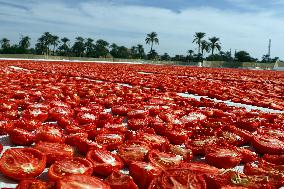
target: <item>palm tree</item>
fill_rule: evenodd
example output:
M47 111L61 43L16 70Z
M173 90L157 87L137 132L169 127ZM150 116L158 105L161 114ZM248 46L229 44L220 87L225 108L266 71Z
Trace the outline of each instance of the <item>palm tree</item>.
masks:
M57 45L58 47L59 41L59 37L55 35L51 35L50 38L50 44L53 45L53 55L55 55L55 49Z
M29 48L30 44L30 39L32 39L28 36L21 36L21 38L19 44L19 48L20 48L25 51Z
M86 51L86 56L89 57L94 53L95 45L93 42L94 42L94 40L90 38L87 38L85 43Z
M72 48L74 53L75 53L75 55L80 57L84 54L85 48L84 38L79 36L80 37L76 37L76 40Z
M157 44L159 44L159 41L158 36L156 32L152 32L148 34L147 35L147 36L145 40L146 44L150 44L151 45L151 49L150 52L152 52L154 43Z
M206 40L202 40L201 43L201 53L203 58L204 52L204 51L207 52L211 51L210 50L210 45Z
M198 54L200 54L201 47L201 43L202 39L206 36L206 33L200 32L196 32L194 36L193 44L195 42L197 45L198 43Z
M1 45L1 48L4 50L8 49L10 46L10 40L6 38L2 38L0 41Z
M220 39L216 37L211 37L213 38L209 38L209 41L212 42L208 45L210 45L212 56L214 53L215 47L219 52L221 49L220 42L219 44Z
M140 59L144 58L145 56L145 52L143 46L144 45L138 44L137 47L138 55Z
M107 57L107 56L109 53L109 48L108 50L109 45L110 44L106 41L102 39L100 39L96 41L95 48L95 56L98 57Z
M192 56L194 52L193 50L189 50L187 51L190 57L191 56Z
M65 56L68 55L69 50L70 46L69 48L69 42L71 40L65 37L61 39L62 44L63 43L59 48L59 49L61 52L61 54Z

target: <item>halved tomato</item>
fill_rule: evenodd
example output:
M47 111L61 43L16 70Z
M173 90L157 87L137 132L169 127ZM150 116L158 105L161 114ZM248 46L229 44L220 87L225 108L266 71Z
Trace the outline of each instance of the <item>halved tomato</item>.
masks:
M57 182L57 189L87 189L85 188L92 189L111 189L111 187L107 184L99 179L95 177L84 175L73 175L65 177Z
M64 142L69 145L74 146L76 146L76 144L79 140L80 142L80 139L86 139L88 138L88 134L84 132L82 132L78 133L70 134L65 137L65 141Z
M184 144L187 139L191 136L191 132L187 130L183 129L172 129L174 130L170 130L166 131L165 135L169 140L171 143L179 145L182 144Z
M112 189L139 189L138 187L133 180L132 176L126 175L118 171L116 171L112 173L105 181L110 185Z
M22 180L17 186L16 189L33 189L31 188L40 189L48 189L48 184L45 182L40 180L34 179L24 179L26 180Z
M212 145L212 144L216 143L217 139L217 137L213 136L202 136L204 137L199 137L194 139L190 139L186 141L186 147L192 150L195 156L196 155L201 155L205 154L205 149L208 145Z
M275 164L283 165L284 163L284 155L273 155L265 154L263 157L263 159L267 161L268 162Z
M256 134L258 135L254 135L252 143L253 147L260 153L267 154L284 154L284 142L274 137L264 134Z
M213 145L207 147L205 153L205 158L208 163L219 168L226 168L224 169L232 168L236 166L241 162L242 158L241 154L235 149L233 147L225 146L221 146Z
M128 111L129 113L130 108L126 106L122 106L116 105L118 106L113 106L111 109L113 114L118 115L124 116L127 115Z
M143 129L146 127L148 127L149 123L148 119L128 119L128 125L131 130L136 130L134 131L138 130Z
M56 142L63 143L64 141L64 137L63 130L59 127L57 125L49 124L42 124L44 125L40 126L36 132L36 141Z
M68 118L72 118L74 114L74 112L71 108L63 107L55 107L49 110L49 114L52 119L53 120L58 121L56 120L62 119L62 117Z
M47 110L39 109L27 109L22 112L22 118L28 120L36 120L41 122L45 122L48 118L49 115Z
M149 115L149 111L147 110L139 109L141 110L132 110L127 113L127 115L129 119L132 118L142 118L142 119L147 117Z
M103 133L96 136L95 141L96 142L100 145L104 146L106 149L110 150L114 150L118 148L118 146L122 144L124 140L124 136L123 134L115 133Z
M0 119L0 135L4 135L8 134L12 129L13 131L14 125L11 121L3 121L5 120L1 121Z
M128 129L127 126L127 124L123 123L115 124L116 123L112 124L107 124L103 127L106 129L110 131L117 132L125 133Z
M167 148L169 144L169 142L167 138L154 134L147 133L141 132L137 135L137 140L139 140L145 142L154 149L157 149L162 151L166 149L167 149Z
M37 177L37 176L41 174L45 168L46 164L46 156L38 150L31 148L10 148L4 152L0 160L0 171L6 176L16 180L20 180Z
M68 159L56 161L55 163L51 165L48 171L48 178L51 180L55 181L61 179L66 176L73 175L83 174L84 175L92 175L93 171L93 166L91 162L85 159L77 157L73 158L75 159Z
M84 124L97 123L98 119L98 116L94 114L86 112L81 112L77 114L76 119L78 122L78 123L83 125Z
M177 166L182 163L183 159L183 157L179 155L171 154L170 153L160 152L156 150L151 150L148 155L148 158L151 163L156 166L161 168L162 169L167 169L172 167Z
M177 155L183 156L182 157L184 161L188 161L192 159L193 157L193 155L192 150L186 148L179 145L174 145L170 144L168 150L167 148L167 152Z
M47 156L47 163L50 164L54 163L56 161L66 159L72 159L74 154L74 148L70 146L63 143L57 143L43 142L39 142L35 144L34 148L40 151Z
M108 151L99 149L93 149L88 152L86 156L87 160L88 160L91 162L92 162L94 169L94 173L104 176L108 176L114 171L119 170L123 167L123 163L121 159L116 155L115 155Z
M146 161L146 157L148 153L150 150L149 145L148 147L147 143L138 141L128 141L120 146L119 145L118 152L118 156L128 165L133 161Z
M25 145L23 146L27 145L27 146L32 144L33 142L34 144L35 138L35 134L31 132L27 131L23 129L18 128L14 128L9 134L10 139L13 144L20 145Z
M22 119L21 118L17 120L14 123L14 124L16 128L20 128L28 131L33 131L39 128L42 124L42 122L34 120L30 120Z
M161 174L162 170L154 165L150 163L140 162L132 162L129 167L129 173L133 178L135 182L139 187L141 189L147 189L150 184L154 178L155 178Z
M206 189L206 182L203 176L190 171L187 169L180 168L176 168L174 169L170 169L166 171L162 172L162 174L154 179L151 183L148 189L176 189L187 188L202 189Z
M94 141L87 139L89 138L85 138L81 137L79 138L75 137L78 139L75 143L75 145L77 149L80 153L86 154L90 149L105 149L105 147L101 145Z
M0 153L1 153L3 149L3 145L1 143L0 145Z

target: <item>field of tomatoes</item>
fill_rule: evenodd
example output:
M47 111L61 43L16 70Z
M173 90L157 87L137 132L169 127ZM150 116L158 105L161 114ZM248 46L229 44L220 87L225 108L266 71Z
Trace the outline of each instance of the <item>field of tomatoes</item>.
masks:
M179 95L180 92L190 92L194 89L198 94L210 97L209 93L226 96L239 91L237 96L241 99L251 100L255 103L246 103L261 106L268 99L276 100L264 107L283 110L283 72L234 70L228 69L215 69L149 65L104 64L84 63L25 61L0 61L0 172L0 187L5 188L30 189L90 189L94 188L109 189L173 189L194 188L198 189L231 188L279 188L284 186L284 114L258 111L249 111L244 108L231 106L205 98L196 99Z

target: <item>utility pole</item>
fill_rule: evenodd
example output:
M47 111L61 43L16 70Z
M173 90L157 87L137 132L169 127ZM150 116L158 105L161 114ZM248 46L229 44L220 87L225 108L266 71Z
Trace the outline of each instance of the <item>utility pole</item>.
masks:
M271 52L271 39L269 39L268 52L267 56L268 54L268 58L270 58Z

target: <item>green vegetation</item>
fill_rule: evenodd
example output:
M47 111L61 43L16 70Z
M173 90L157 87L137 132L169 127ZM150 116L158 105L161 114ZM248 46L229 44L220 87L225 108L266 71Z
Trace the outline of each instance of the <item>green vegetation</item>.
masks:
M221 51L222 48L220 38L213 36L206 39L207 34L203 32L197 32L194 34L192 43L196 45L197 53L191 49L187 51L187 55L176 55L171 57L169 53L165 53L160 56L154 48L154 45L159 45L160 41L157 32L146 33L145 44L150 46L150 51L146 54L142 44L138 44L129 48L124 46L120 46L114 43L110 44L110 43L102 39L95 40L91 38L84 38L80 36L76 37L73 44L71 44L71 40L65 37L61 38L48 32L44 32L36 41L35 48L31 48L31 38L28 36L21 36L18 44L11 45L9 39L3 37L0 41L0 54L31 54L49 56L85 57L88 58L108 58L131 59L137 59L171 61L183 62L185 64L201 62L204 60L211 61L219 61L228 62L231 67L236 67L241 64L239 63L246 62L273 63L280 59L277 57L271 58L267 55L263 55L263 59L259 61L251 56L248 52L241 50L235 52L233 57L231 51Z

